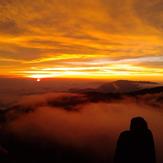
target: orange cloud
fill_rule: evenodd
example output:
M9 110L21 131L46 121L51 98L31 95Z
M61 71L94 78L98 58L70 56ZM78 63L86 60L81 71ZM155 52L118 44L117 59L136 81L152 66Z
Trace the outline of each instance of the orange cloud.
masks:
M35 76L48 77L63 77L102 78L121 77L130 78L142 76L156 76L163 80L162 74L163 40L161 36L163 32L162 27L163 10L161 1L150 2L146 0L126 0L118 1L112 0L108 1L102 0L98 0L80 1L72 0L71 3L67 1L53 0L47 2L43 0L33 1L22 1L16 0L11 2L11 1L0 2L0 36L0 62L1 76L20 76L31 77ZM59 71L45 71L45 69L63 69ZM84 67L84 71L79 69Z

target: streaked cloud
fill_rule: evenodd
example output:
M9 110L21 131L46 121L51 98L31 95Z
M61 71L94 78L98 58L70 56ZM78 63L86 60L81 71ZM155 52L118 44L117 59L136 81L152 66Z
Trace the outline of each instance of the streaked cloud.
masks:
M0 62L1 75L9 76L52 77L94 77L98 78L124 77L128 78L133 77L138 77L142 75L150 77L155 76L163 80L162 64L163 60L163 25L162 21L163 17L163 4L162 0L149 1L147 0L123 0L119 1L111 0L86 0L82 1L76 0L48 0L50 1L40 0L35 1L27 0L8 0L4 1L0 1Z

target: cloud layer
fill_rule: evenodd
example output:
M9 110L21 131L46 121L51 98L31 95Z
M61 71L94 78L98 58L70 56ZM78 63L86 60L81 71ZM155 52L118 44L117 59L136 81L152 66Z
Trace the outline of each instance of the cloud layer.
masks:
M8 0L0 2L0 35L0 61L1 75L13 75L35 77L53 77L57 76L62 77L91 77L114 77L121 72L121 76L127 77L138 76L154 76L158 77L162 76L163 44L162 36L163 32L163 26L162 22L163 16L162 0L158 0L150 2L146 0L123 0L119 1L95 0L84 1L72 0L52 0L48 1L42 0L35 1L27 0L19 1L21 0Z
M125 98L119 101L116 100L108 102L100 101L95 103L84 100L86 102L79 102L78 106L72 103L72 109L64 108L67 102L66 98L72 100L71 98L81 100L81 95L75 94L54 94L50 93L48 94L37 95L31 96L27 96L20 100L17 106L12 108L6 115L7 120L5 124L6 130L12 137L17 142L13 149L15 153L15 156L21 157L20 154L22 151L22 159L26 158L26 154L28 154L27 162L32 161L29 159L35 160L37 157L37 151L39 154L39 158L43 158L46 152L52 152L51 157L56 159L55 162L66 162L69 158L71 162L103 162L103 163L112 161L117 139L121 131L128 130L131 118L138 116L144 117L147 121L154 135L155 140L158 163L161 163L163 160L161 152L163 148L163 142L162 138L163 134L162 129L163 126L161 122L163 114L162 110L163 106L160 100L160 107L147 103L149 101L154 104L158 104L157 100L151 101L151 99L157 99L162 97L163 94L147 95L137 98ZM30 151L35 149L35 153L31 155ZM59 105L55 101L56 101L65 105ZM66 154L72 156L72 158L67 157ZM21 148L25 149L24 154ZM53 100L53 105L49 102ZM10 143L9 147L13 145Z

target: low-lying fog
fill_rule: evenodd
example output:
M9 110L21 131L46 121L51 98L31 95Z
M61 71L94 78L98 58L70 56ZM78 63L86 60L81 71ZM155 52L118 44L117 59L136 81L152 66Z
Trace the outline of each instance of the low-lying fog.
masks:
M6 114L5 131L9 133L19 141L20 140L25 143L36 144L41 148L48 148L45 144L50 144L55 150L51 150L53 156L56 162L66 162L67 157L72 162L89 162L100 162L98 163L107 162L112 162L113 157L116 144L120 132L129 128L131 118L138 116L142 116L147 120L149 127L152 131L154 136L158 163L163 163L163 157L162 153L163 149L163 125L162 121L163 117L163 103L157 107L157 105L153 105L155 101L156 96L162 96L162 94L141 96L138 101L133 97L127 97L121 100L116 100L108 102L100 101L102 102L94 103L90 102L82 96L77 94L50 93L48 94L43 94L23 97L17 104L20 109L13 108L13 110ZM65 107L61 105L57 106L53 105L49 105L49 100L61 100L64 104L65 97L72 97L71 100L79 98L80 99L85 99L80 104L71 106L71 110L65 109ZM151 102L153 98L153 104L149 106L149 99ZM18 151L23 147L17 145ZM66 154L73 156L75 158L70 158ZM29 148L27 151L32 149Z

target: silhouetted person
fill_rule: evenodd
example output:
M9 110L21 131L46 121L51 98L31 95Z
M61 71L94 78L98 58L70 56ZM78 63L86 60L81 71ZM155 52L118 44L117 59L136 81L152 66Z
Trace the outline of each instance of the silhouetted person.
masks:
M155 151L153 137L151 132L148 128L147 123L143 118L139 117L136 117L131 120L130 130L122 132L119 137L117 144L114 160L114 163L156 163L155 156Z

